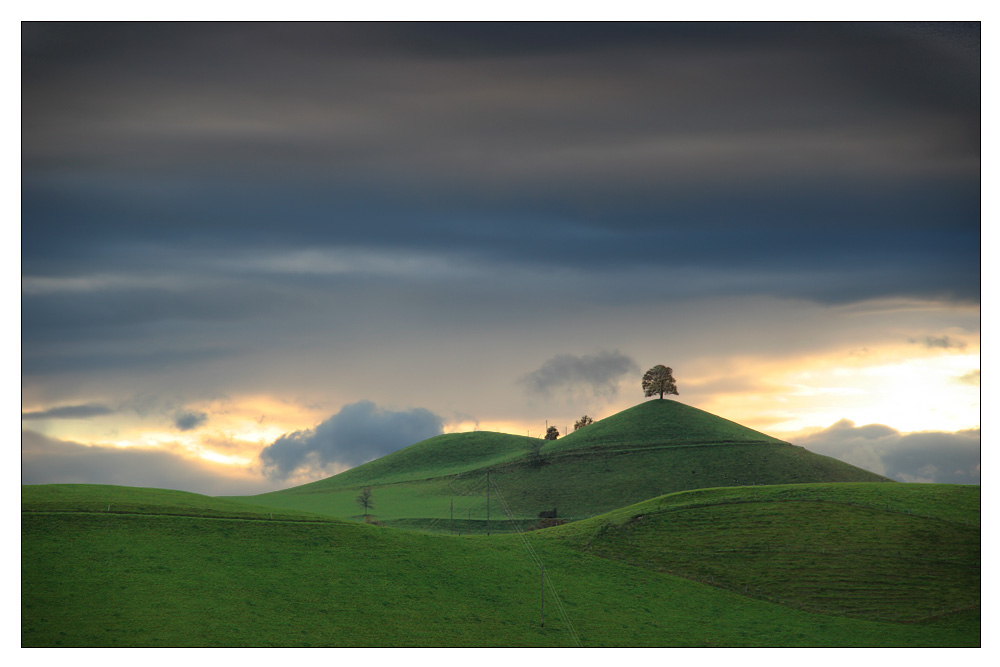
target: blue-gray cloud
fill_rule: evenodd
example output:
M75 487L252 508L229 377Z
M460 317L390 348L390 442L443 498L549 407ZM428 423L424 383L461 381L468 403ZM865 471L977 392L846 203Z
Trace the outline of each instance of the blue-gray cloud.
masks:
M964 349L966 346L965 342L952 340L949 336L934 336L926 335L920 338L911 338L909 342L921 345L930 349L936 348L949 349Z
M843 419L824 430L799 439L795 442L818 453L833 457L903 482L924 482L970 484L979 484L981 479L981 437L979 428L954 432L919 432L904 434L888 426L877 424L857 426L850 420Z
M207 413L186 409L181 409L174 413L173 418L173 423L176 428L181 431L187 431L192 430L202 425L207 422L208 417Z
M332 464L350 467L384 456L402 448L442 433L444 419L423 408L417 408L407 411L393 411L379 408L371 401L365 400L346 405L337 413L313 428L283 435L261 451L259 459L266 474L273 479L284 479L296 473L321 471Z
M519 379L519 383L534 394L546 396L562 393L572 395L589 392L598 397L611 398L616 394L619 380L627 374L638 372L639 368L632 358L616 350L614 351L602 351L592 355L579 356L568 354L559 354L547 360L537 369L524 375Z
M60 406L41 411L21 413L21 420L66 419L87 419L91 417L113 414L118 411L105 405L94 403L87 404Z
M712 279L671 285L695 294L759 292L835 303L884 296L979 298L980 98L979 24L557 25L232 25L128 26L27 24L23 27L23 267L28 276L185 266L192 254L210 257L263 249L380 247L418 254L431 250L516 269L525 265L592 271L703 269ZM255 305L282 304L290 297L254 298L261 285L238 282L228 289L118 294L115 299L25 297L25 323L38 335L138 325L148 320L230 318Z

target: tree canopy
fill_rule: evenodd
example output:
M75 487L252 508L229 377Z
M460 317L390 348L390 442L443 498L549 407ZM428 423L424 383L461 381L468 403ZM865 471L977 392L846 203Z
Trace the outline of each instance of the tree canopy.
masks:
M552 426L549 426L546 433L544 437L545 440L555 440L559 437L559 433L556 427Z
M676 386L676 382L672 375L672 368L661 365L656 365L645 373L642 380L642 387L646 397L654 396L658 393L661 400L665 394L679 395Z
M574 431L584 427L593 423L593 419L586 415L585 415L574 424Z
M363 508L366 519L368 515L368 510L374 506L372 487L370 486L364 486L356 499L356 503Z

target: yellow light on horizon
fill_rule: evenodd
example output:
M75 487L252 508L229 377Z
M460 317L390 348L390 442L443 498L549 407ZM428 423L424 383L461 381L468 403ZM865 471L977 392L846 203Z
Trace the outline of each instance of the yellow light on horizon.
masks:
M252 463L254 459L248 459L237 456L227 455L215 451L202 449L197 456L202 459L221 464L234 466L245 467Z
M979 355L952 355L913 358L881 364L814 368L808 373L798 373L786 378L787 391L780 394L779 408L770 411L770 416L779 418L769 425L772 431L789 433L828 426L844 418L859 424L884 424L902 432L935 431L955 431L979 427L979 411L980 401L978 385L962 384L960 378L979 366Z

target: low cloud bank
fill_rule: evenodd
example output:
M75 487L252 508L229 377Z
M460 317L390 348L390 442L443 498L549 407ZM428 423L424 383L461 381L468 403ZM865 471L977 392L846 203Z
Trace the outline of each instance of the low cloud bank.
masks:
M21 455L21 484L54 484L58 483L103 484L180 490L209 495L251 495L280 489L282 485L262 478L258 472L250 468L241 468L183 456L169 450L157 448L122 448L111 446L88 446L68 441L54 439L26 429L22 432Z
M88 404L61 406L42 411L38 411L25 413L21 413L21 420L64 419L87 419L91 417L112 414L116 412L116 410L107 406L93 403Z
M283 435L261 451L259 458L266 475L272 479L285 479L298 474L320 471L332 466L352 467L380 457L443 432L443 418L423 408L397 412L378 408L372 401L361 401L343 407L340 411L314 428Z
M577 356L569 354L556 355L543 363L541 367L521 377L518 382L535 395L548 396L558 393L573 395L581 393L591 393L595 396L608 399L616 396L619 380L629 372L639 373L639 367L631 357L616 351L602 351L592 355Z
M904 434L885 425L875 424L856 426L852 421L842 419L828 428L796 440L799 444L814 452L837 458L857 466L902 482L924 482L970 484L981 484L981 441L980 428L953 432L920 432Z

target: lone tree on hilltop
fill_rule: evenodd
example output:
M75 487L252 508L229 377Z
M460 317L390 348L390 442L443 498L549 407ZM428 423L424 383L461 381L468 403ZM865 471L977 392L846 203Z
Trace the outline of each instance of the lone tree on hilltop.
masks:
M678 395L675 380L672 375L672 369L658 364L645 373L642 380L642 386L646 397L654 396L658 393L661 400L665 394L669 394Z
M373 495L371 486L367 486L362 488L355 501L364 509L364 516L367 521L368 510L374 506L374 502L372 496Z
M546 433L544 437L545 440L555 440L559 437L559 433L556 427L552 426L549 426Z
M584 427L593 423L593 419L586 415L585 415L574 424L574 431Z

